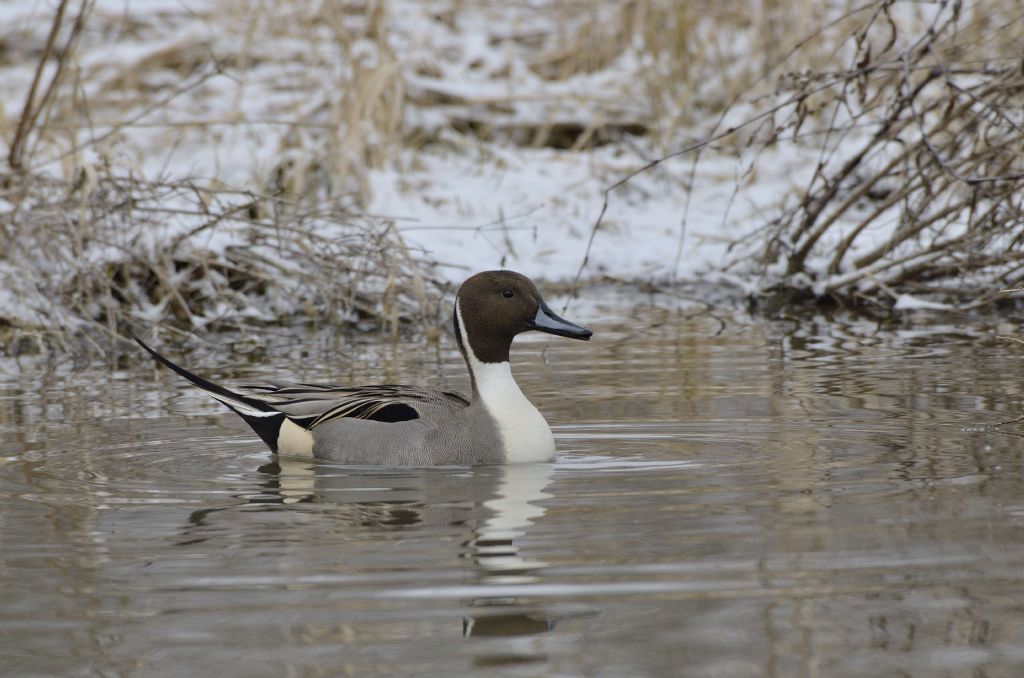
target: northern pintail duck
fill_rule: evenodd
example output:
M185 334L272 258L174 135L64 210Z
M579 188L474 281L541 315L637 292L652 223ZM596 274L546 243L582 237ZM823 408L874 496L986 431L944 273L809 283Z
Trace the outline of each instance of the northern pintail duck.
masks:
M453 321L457 343L471 374L472 396L468 399L457 393L406 385L341 386L275 383L232 390L198 376L157 353L132 332L131 336L151 355L241 416L274 452L284 456L312 458L352 464L400 465L460 465L547 461L553 458L555 447L551 431L543 416L522 393L512 375L509 362L510 345L517 334L532 330L588 341L593 332L559 317L547 306L533 282L521 274L503 270L478 273L464 282L457 293Z

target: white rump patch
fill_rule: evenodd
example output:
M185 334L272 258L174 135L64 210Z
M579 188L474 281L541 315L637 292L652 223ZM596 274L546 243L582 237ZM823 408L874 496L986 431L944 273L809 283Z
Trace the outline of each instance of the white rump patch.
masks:
M296 424L286 417L280 429L277 444L278 454L292 457L313 458L313 435L307 430Z

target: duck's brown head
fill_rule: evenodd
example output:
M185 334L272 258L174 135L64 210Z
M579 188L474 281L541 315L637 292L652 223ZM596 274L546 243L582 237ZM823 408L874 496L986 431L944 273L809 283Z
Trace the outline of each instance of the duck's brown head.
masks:
M455 334L463 351L470 349L478 360L485 363L498 363L508 361L511 342L518 333L534 330L576 339L589 340L593 332L560 317L547 306L533 282L523 275L507 270L480 272L464 281L456 297ZM464 346L464 335L469 343L469 347ZM460 329L460 321L465 334Z

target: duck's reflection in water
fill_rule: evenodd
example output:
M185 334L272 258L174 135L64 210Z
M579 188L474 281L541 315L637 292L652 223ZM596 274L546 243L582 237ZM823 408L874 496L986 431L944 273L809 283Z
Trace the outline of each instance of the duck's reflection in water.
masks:
M495 482L492 496L481 504L486 513L473 532L473 539L466 544L465 555L476 564L479 583L491 585L506 585L514 589L515 584L533 583L538 580L537 572L545 566L545 562L524 558L515 540L524 535L528 527L544 515L546 509L540 502L551 497L546 491L551 482L553 464L523 464L491 467ZM546 632L554 628L555 619L540 608L524 608L516 596L489 596L470 599L465 605L473 610L463 618L463 635L469 637L519 636Z
M475 537L469 544L468 554L480 568L482 577L491 584L531 582L536 580L532 572L545 566L543 562L523 559L514 540L524 535L527 527L543 516L547 509L539 502L552 497L546 491L551 482L554 466L550 464L518 464L487 468L493 480L492 496L481 503L486 514L474 531Z
M546 563L522 555L517 541L545 514L544 500L553 497L548 491L554 471L554 464L527 464L449 468L400 469L319 465L281 458L259 467L260 481L250 492L240 496L244 503L198 510L191 513L182 543L195 543L209 538L208 521L218 512L264 504L330 504L332 522L365 528L454 527L465 530L465 538L453 542L459 545L459 558L472 564L470 580L492 591L498 586L502 594L461 599L466 611L461 622L464 637L494 638L524 636L552 631L558 618L567 616L567 610L557 615L540 604L524 604L515 593L516 585L536 583ZM525 661L535 661L543 657L520 657Z

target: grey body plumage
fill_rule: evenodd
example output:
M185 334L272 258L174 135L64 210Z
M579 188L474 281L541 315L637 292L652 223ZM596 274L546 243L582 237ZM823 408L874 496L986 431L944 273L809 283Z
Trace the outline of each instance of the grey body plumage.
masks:
M457 295L454 326L458 342L470 371L473 393L470 399L453 392L408 385L336 386L317 384L257 384L233 390L206 380L165 358L131 332L131 336L152 356L240 415L273 451L282 455L314 458L341 463L387 465L459 465L548 460L555 451L549 425L516 386L508 364L509 347L515 334L532 330L587 340L592 333L557 316L545 305L531 280L507 270L477 274L465 282Z

